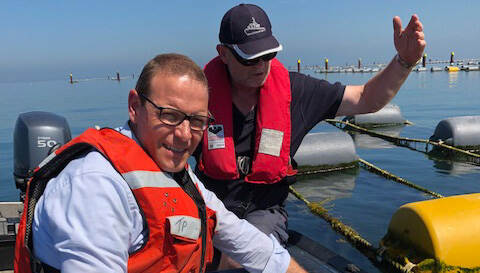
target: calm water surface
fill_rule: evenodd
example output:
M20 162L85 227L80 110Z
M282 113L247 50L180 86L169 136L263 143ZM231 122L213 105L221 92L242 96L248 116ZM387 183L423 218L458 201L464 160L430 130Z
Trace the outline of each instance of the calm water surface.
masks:
M37 82L31 83L0 83L0 91L3 95L0 110L0 201L18 201L18 194L13 181L13 130L17 116L22 112L35 111L49 111L63 116L68 120L73 136L78 135L87 128L96 125L103 127L116 127L121 125L127 120L127 93L135 84L135 80L128 79L120 82L107 80L89 81L71 85L64 81ZM332 200L326 203L330 213L355 229L365 238L376 246L385 233L392 214L403 204L410 202L429 199L429 197L402 185L392 182L362 169L358 169L302 179L294 186L311 201ZM389 133L404 136L418 138L426 138L430 137L439 121L449 117L469 115L480 115L480 72L460 72L456 73L436 72L413 72L392 102L400 106L405 118L415 125L393 130ZM446 195L480 192L480 168L464 163L434 160L422 153L394 146L384 141L363 135L355 135L354 140L360 157L428 189ZM312 216L304 204L293 197L289 197L287 205L290 217L290 227L298 230L312 237L371 272L379 272L372 264L338 235L320 218ZM339 81L345 84L364 84L373 74L317 74L306 72L314 77L325 78L331 82ZM337 130L332 125L320 124L313 131L328 131Z
M331 214L352 227L376 247L385 234L391 217L398 207L406 203L429 199L429 197L415 190L382 178L363 169L331 174L318 177L309 177L294 186L311 201L320 201L330 197L335 199L325 204ZM401 107L403 116L415 125L401 128L387 129L384 133L408 137L425 139L430 137L439 121L448 117L471 115L480 115L480 73L412 72L393 102ZM422 153L394 146L385 141L362 134L355 134L353 138L360 157L378 166L421 186L446 196L460 194L480 192L480 168L468 164L443 160L434 160ZM365 257L347 243L343 238L332 231L328 224L317 217L313 217L303 203L290 195L289 200L290 227L300 230L356 263L369 272L380 272ZM325 78L332 82L338 81L350 84L362 84L372 76L367 74L310 74L317 77ZM313 129L319 131L337 130L329 125L322 124Z

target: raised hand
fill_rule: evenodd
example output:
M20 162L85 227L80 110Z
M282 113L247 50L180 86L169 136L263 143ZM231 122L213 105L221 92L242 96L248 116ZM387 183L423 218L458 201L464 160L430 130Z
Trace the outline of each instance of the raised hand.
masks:
M413 64L417 62L421 57L423 53L426 43L425 38L424 40L423 26L416 14L411 17L410 21L405 29L402 29L401 19L397 15L393 19L394 37L394 41L395 47L401 59L402 59L409 64Z

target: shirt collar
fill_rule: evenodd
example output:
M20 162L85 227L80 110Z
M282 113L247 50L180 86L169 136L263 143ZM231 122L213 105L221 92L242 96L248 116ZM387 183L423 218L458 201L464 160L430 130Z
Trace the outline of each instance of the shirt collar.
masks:
M129 120L127 120L124 124L123 126L117 128L115 129L124 135L134 140L140 147L141 145L141 144L137 138L134 133L131 129L129 125Z

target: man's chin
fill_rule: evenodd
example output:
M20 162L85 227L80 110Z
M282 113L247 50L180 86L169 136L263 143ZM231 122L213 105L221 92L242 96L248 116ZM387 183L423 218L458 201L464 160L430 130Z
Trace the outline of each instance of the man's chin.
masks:
M264 85L266 81L266 77L264 78L260 80L260 79L256 81L253 81L254 83L252 87L259 88L260 88Z
M162 166L161 169L163 172L167 172L174 173L179 172L184 169L184 167L185 165L181 166Z
M186 165L187 161L186 159L183 159L178 161L174 160L170 161L169 164L158 164L162 170L162 171L167 172L178 172L184 169Z

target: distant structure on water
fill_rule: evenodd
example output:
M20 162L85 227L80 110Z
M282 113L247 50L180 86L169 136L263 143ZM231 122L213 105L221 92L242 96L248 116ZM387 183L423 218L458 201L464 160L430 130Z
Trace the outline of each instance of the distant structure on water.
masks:
M418 64L411 71L420 72L429 71L433 72L444 71L450 72L467 71L480 71L480 58L463 59L455 60L455 53L452 51L448 60L427 59L427 54L424 54ZM316 73L375 73L380 71L387 64L377 63L378 64L363 65L361 57L357 61L357 65L333 66L329 66L329 59L325 57L323 66L319 65L301 65L300 59L297 60L296 72L312 70ZM289 67L290 72L295 70L291 67Z
M119 72L116 72L115 77L111 77L109 74L107 77L86 78L75 80L73 78L73 73L70 73L69 78L69 83L72 84L82 82L97 80L111 80L120 81L126 79L130 79L130 76L121 77ZM134 79L136 74L132 73L131 76L132 79Z

